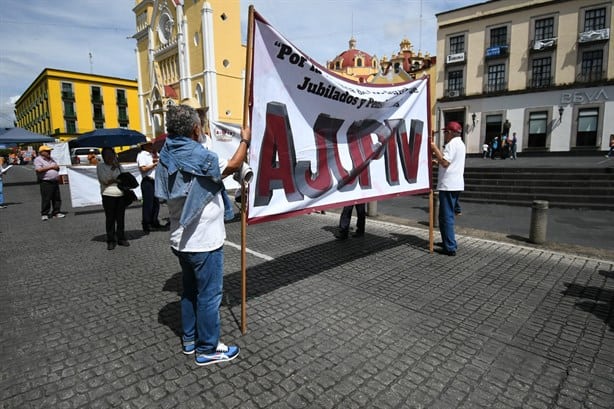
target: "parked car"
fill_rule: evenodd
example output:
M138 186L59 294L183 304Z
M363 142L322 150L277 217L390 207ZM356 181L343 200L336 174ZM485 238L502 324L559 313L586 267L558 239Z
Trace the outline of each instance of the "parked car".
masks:
M88 165L89 163L88 158L88 154L92 151L94 152L99 162L102 161L101 151L100 148L94 147L81 147L77 148L74 148L70 150L71 163L74 165Z

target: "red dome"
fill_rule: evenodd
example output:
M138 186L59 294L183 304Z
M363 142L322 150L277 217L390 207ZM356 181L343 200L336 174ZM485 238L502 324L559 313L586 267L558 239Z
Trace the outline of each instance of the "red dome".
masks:
M369 54L365 52L355 48L356 41L353 37L349 42L350 48L340 54L336 57L330 63L331 68L338 70L343 69L350 67L372 67L373 57ZM338 65L339 61L342 64Z

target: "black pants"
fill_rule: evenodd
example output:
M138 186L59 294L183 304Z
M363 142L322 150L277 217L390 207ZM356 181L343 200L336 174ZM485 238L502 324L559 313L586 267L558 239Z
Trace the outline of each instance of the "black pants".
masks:
M103 194L102 199L103 208L105 213L106 228L107 242L116 242L116 235L118 240L125 240L125 209L126 209L124 197L118 197L104 196Z
M157 228L159 224L158 216L160 207L158 198L155 196L154 191L155 183L153 179L146 177L141 180L141 188L143 204L142 207L142 224L144 228L152 226Z
M356 208L357 218L357 233L364 233L365 229L366 215L366 208L364 203L351 206L345 206L342 211L339 224L339 229L341 233L347 233L349 230L351 218L352 211L354 206Z
M50 216L54 215L60 212L61 206L61 197L60 193L59 184L57 181L40 181L41 205L41 215L45 215Z

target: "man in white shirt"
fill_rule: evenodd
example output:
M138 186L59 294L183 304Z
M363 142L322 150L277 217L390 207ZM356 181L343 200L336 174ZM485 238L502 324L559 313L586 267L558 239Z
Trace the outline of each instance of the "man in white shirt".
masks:
M152 228L158 229L163 227L158 220L159 210L160 207L158 198L154 196L155 191L154 187L155 183L155 169L159 160L153 156L153 143L147 142L141 146L141 151L137 156L137 165L141 173L142 179L141 183L142 201L142 226L144 233L148 234Z
M439 193L439 226L442 239L442 248L440 253L450 256L455 256L457 249L457 243L455 239L455 208L457 208L460 194L464 189L464 173L466 150L465 145L461 139L462 127L458 122L450 121L444 129L444 148L442 153L431 138L431 148L435 158L433 162L438 164L439 168L437 189Z

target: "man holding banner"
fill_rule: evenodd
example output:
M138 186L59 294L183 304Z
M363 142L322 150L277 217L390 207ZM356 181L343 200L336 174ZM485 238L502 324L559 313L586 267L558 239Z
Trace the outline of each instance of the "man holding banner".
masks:
M155 178L155 192L158 197L167 201L170 218L170 242L173 253L177 256L182 269L183 294L181 298L182 336L182 349L185 354L195 354L195 364L202 366L232 360L238 356L240 347L220 342L220 320L219 309L222 297L224 256L223 245L226 237L224 222L225 207L221 194L224 188L222 179L240 169L246 157L251 139L250 129L242 129L242 138L236 151L229 160L219 159L217 154L205 148L199 141L202 132L200 118L194 109L186 105L169 106L166 121L168 136L161 151Z
M461 137L462 127L458 122L450 121L444 129L444 147L443 154L431 139L431 147L435 160L439 167L437 190L438 190L440 206L439 213L439 225L442 241L442 249L438 252L450 256L455 256L457 249L457 243L455 239L455 208L457 208L460 192L464 190L464 172L466 149Z

